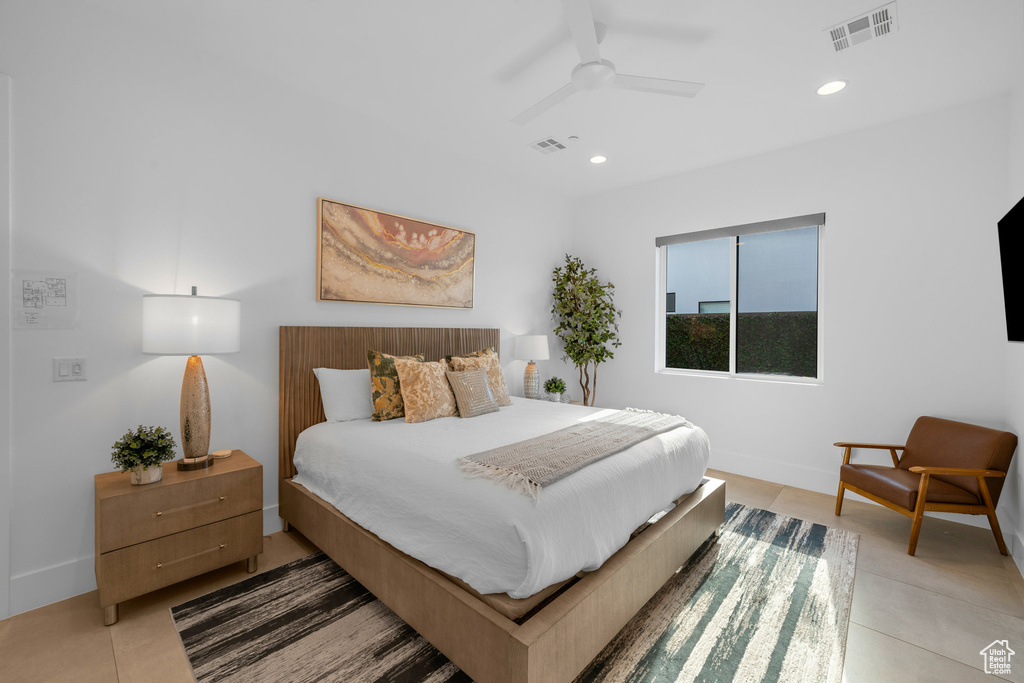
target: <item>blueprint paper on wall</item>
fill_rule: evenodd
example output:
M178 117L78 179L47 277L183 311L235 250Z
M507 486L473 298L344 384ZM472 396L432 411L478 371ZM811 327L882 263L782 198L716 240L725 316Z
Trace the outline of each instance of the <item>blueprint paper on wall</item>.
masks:
M13 270L12 295L12 316L14 329L56 329L77 327L78 317L77 274L64 272L23 270Z

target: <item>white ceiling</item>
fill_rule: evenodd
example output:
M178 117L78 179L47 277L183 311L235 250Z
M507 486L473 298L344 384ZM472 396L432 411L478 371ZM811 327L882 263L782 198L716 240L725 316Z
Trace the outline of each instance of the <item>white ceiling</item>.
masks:
M824 29L884 4L881 0L593 0L594 16L609 27L600 52L623 73L707 83L694 100L614 89L580 93L523 127L509 120L565 84L579 60L555 0L91 0L111 12L356 109L398 130L457 152L469 162L503 169L502 173L567 197L588 195L1006 92L1024 70L1024 0L898 0L898 32L836 54ZM547 136L563 141L573 134L580 139L567 150L546 156L527 147ZM827 98L814 94L820 83L839 78L851 82L846 91ZM596 152L610 159L599 167L587 161Z

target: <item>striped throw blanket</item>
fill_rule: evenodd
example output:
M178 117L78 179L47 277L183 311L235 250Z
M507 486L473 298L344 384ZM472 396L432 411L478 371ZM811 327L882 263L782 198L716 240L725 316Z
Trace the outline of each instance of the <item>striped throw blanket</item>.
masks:
M656 435L683 426L692 428L692 424L682 417L628 408L606 417L580 423L545 435L460 458L459 468L469 476L489 479L537 499L545 486L554 483L584 467L630 447Z

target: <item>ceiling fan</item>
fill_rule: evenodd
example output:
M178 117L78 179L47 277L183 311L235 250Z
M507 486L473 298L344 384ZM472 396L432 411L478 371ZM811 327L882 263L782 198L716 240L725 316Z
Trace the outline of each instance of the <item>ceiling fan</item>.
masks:
M598 47L603 37L603 26L595 24L589 0L562 0L563 10L568 27L582 62L572 70L569 83L513 118L512 122L522 125L534 119L581 90L590 91L610 86L625 89L684 97L695 97L705 84L616 73L614 64L607 60L601 59Z

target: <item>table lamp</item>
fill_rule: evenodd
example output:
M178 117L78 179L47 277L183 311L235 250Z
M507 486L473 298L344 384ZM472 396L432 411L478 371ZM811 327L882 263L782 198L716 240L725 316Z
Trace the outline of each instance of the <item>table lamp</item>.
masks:
M214 458L209 455L211 416L208 384L200 355L236 353L240 348L240 301L236 299L197 296L196 287L192 287L192 295L143 295L143 333L142 350L143 354L188 356L182 385L180 403L181 444L184 458L177 463L178 470L194 470L212 466Z
M546 335L526 335L515 338L515 359L529 361L524 374L524 392L526 397L536 399L539 395L539 380L535 360L549 360L548 340Z

